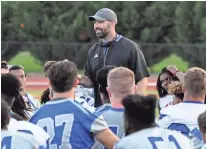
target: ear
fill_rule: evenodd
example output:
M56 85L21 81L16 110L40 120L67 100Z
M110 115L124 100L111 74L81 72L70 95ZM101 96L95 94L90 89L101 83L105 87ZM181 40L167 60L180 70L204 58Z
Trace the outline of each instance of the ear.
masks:
M49 93L49 94L49 98L51 101L52 97L51 93Z
M137 93L137 88L138 88L136 84L135 84L133 89L133 93Z
M110 25L111 26L115 27L115 22L111 22Z
M79 79L77 78L76 78L73 85L74 88L78 88L77 87L79 83Z
M49 83L49 79L47 77L46 80L48 84L49 86L50 84Z
M51 86L51 83L49 79L47 78L48 85Z
M106 88L106 89L108 93L110 99L112 96L112 95L109 87Z
M183 93L185 93L187 90L184 84L183 83L182 88Z

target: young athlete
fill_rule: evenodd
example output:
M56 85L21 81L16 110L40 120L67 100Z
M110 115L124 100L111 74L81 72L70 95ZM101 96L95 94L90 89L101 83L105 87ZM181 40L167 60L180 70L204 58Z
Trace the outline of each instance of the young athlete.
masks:
M176 66L172 65L169 66L165 67L164 67L161 71L158 77L157 82L156 88L158 92L159 98L160 96L159 103L159 110L160 110L171 105L173 105L174 97L174 96L169 94L168 91L169 84L170 84L174 81L183 82L183 80L184 74L178 70Z
M157 124L159 127L177 131L180 132L188 137L192 140L194 145L196 149L198 149L203 145L203 141L199 129L197 119L199 115L205 111L206 111L206 104L205 106L204 101L206 90L206 86L204 82L206 78L206 74L205 70L195 67L193 67L188 70L185 75L183 84L184 96L183 102L166 108L160 111L160 116L158 122L157 120Z
M118 139L109 129L102 117L96 115L82 107L79 103L74 100L75 93L74 90L78 84L77 71L76 65L73 62L66 60L60 61L52 65L53 66L49 69L48 76L50 86L53 92L53 96L52 100L48 102L43 106L34 114L29 121L43 128L51 137L48 142L49 148L58 149L56 148L78 149L82 148L87 149L91 148L91 147L94 142L94 137L107 147L107 148L112 149L114 144Z
M98 108L96 112L100 115L102 114L109 127L119 138L123 138L125 136L124 125L124 119L123 114L124 112L124 108L122 104L122 101L125 96L129 94L134 94L136 89L134 73L130 70L128 68L122 67L116 67L118 68L113 68L109 73L107 78L108 86L107 88L109 97L110 98L111 106L105 106L103 105L102 107ZM96 140L94 147L96 149L100 149L104 147L97 141Z
M105 66L102 68L97 72L97 76L96 80L99 86L99 90L101 99L104 104L109 103L110 103L109 95L108 94L107 89L106 89L108 85L107 82L107 78L109 71L111 71L114 67L115 69L115 66L107 65L109 66Z
M3 101L1 101L1 148L4 149L39 149L40 147L40 146L34 137L25 133L16 132L12 132L7 129L7 127L9 123L9 110L6 103Z
M11 107L13 107L14 100L16 100L15 97L19 94L20 88L20 83L18 79L14 76L13 75L8 73L1 76L1 100L5 102L7 104L9 111L10 119L8 127L8 130L11 132L15 132L20 131L34 136L39 143L43 146L46 146L46 141L48 140L49 136L43 129L33 124L26 121L21 121L24 119L20 117L15 113L13 112ZM18 108L17 106L16 108Z
M26 74L23 67L22 67L18 65L15 65L9 68L9 73L15 75L19 80L21 84L21 93L20 91L21 97L19 97L19 100L23 100L26 106L26 110L25 111L28 117L30 118L37 109L41 106L39 101L36 99L31 95L27 93L26 93L25 89L26 85Z
M156 127L155 124L155 115L156 103L157 99L153 96L149 95L150 96L133 95L129 95L123 99L123 104L125 108L124 117L125 115L125 127L126 135L127 136L122 139L115 145L114 149L193 149L193 145L191 141L186 137L180 133Z
M198 123L200 130L202 134L202 139L203 137L204 144L201 149L206 149L206 110L205 112L199 115L198 119Z
M83 105L87 107L92 106L90 107L94 107L94 98L90 96L92 96L92 90L94 89L90 88L86 88L80 85L78 85L75 90L75 100ZM47 61L44 65L44 75L47 79L48 77L48 72L51 66L57 62L58 61ZM49 92L53 92L48 90L52 90L48 88L48 89L43 92L41 99L41 103L43 103L43 104L50 100L51 100L49 96Z

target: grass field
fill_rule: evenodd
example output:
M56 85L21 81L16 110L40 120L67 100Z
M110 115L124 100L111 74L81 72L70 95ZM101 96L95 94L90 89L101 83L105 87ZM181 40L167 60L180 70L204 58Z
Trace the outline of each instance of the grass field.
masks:
M149 67L151 73L151 70L153 70L153 72L158 73L162 70L161 69L167 66L173 64L171 65L176 65L180 71L181 70L183 72L185 72L188 68L188 63L182 60L181 58L174 54L172 54L172 55L165 59L159 63L156 64L150 68Z
M14 57L10 62L9 60L9 64L13 65L16 64L22 65L27 73L31 72L35 72L42 73L43 70L41 65L39 61L33 57L32 56L29 52L20 52L19 54ZM188 66L188 63L185 62L180 58L176 55L172 54L167 58L163 60L163 61L159 63L154 65L154 66L150 68L149 67L150 73L152 69L152 73L156 73L156 74L160 72L162 68L168 65L174 64L172 65L177 65L180 70L183 71L187 70ZM36 97L40 97L42 93L42 91L36 90L29 90L28 92L35 96ZM156 94L156 91L147 91L147 93L154 94ZM79 70L79 73L82 74L83 72L83 70Z
M29 52L20 52L19 54L14 57L10 62L9 60L9 64L13 65L16 64L22 65L27 73L30 72L37 72L41 73L43 70L39 60L35 59ZM161 63L156 64L150 68L149 69L151 73L159 73L163 67L167 66L172 64L178 66L179 69L184 72L188 67L188 63L183 61L181 58L176 55L172 54L167 58L160 62ZM83 70L79 70L79 73L83 74Z
M26 91L35 97L39 99L41 96L43 91L39 90L28 90ZM156 94L158 93L154 90L149 90L145 93L148 94Z
M42 72L43 70L39 60L38 60L33 57L32 56L29 52L20 52L19 54L14 57L10 62L9 60L9 64L14 65L16 64L21 65L23 66L26 72Z

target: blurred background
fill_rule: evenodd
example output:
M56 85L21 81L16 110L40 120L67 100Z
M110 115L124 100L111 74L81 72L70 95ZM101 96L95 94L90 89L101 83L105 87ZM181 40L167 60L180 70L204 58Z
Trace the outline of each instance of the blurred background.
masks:
M162 2L126 2L121 1L113 2L71 2L39 1L35 2L17 1L3 1L1 4L1 60L6 60L10 65L19 64L23 66L28 75L42 76L42 65L48 60L61 60L66 58L73 61L77 64L80 73L83 73L84 66L86 61L89 48L97 41L93 27L93 23L87 20L88 16L95 14L98 9L107 7L115 11L118 17L117 32L118 33L131 39L140 45L144 54L151 74L158 74L163 67L172 64L176 65L181 71L185 71L188 67L197 66L206 69L206 2Z

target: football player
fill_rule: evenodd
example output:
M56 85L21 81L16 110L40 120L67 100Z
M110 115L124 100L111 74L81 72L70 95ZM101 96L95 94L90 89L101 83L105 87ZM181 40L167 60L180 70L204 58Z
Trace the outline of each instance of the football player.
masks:
M30 121L46 130L51 137L48 142L49 148L58 149L58 148L77 149L83 148L85 149L90 148L94 142L94 137L108 148L112 149L115 142L119 140L117 136L116 136L111 132L103 118L97 115L82 107L79 103L74 100L75 94L75 89L79 81L77 77L77 70L76 66L73 62L67 60L59 61L52 65L48 72L48 78L50 86L53 92L53 96L52 100L48 102L43 106L31 117Z
M136 89L134 74L132 71L127 68L121 67L116 67L118 68L114 68L110 71L109 72L107 80L108 81L108 85L107 89L111 104L110 106L105 106L103 105L102 107L98 108L96 112L100 115L102 114L110 129L120 138L124 137L125 133L124 128L124 119L123 115L124 111L124 108L122 104L122 101L125 96L129 94L134 94ZM101 143L97 141L96 141L93 147L96 149L101 149L102 147Z
M155 115L156 103L157 99L153 96L149 95L150 96L133 95L129 95L123 99L123 104L125 108L124 117L125 115L125 125L126 137L122 138L115 146L114 149L192 149L194 148L192 142L185 136L180 133L173 131L167 130L160 128L156 127L155 122Z
M180 103L166 108L160 111L160 116L158 122L157 120L157 125L162 128L179 131L180 132L188 137L192 140L194 145L196 149L198 149L203 145L203 141L199 129L197 119L199 115L205 111L206 111L206 104L205 106L204 101L206 90L206 86L204 82L206 79L206 74L205 70L195 67L188 69L184 77L183 89L184 91L184 97L183 102Z

